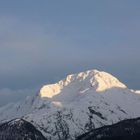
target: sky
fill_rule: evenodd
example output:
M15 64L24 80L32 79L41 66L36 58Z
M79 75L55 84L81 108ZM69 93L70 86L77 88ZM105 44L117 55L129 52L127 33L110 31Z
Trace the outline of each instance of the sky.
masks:
M12 102L18 101L28 96L37 94L42 85L56 82L64 78L68 74L75 73L92 69L96 69L108 72L112 74L132 89L140 89L140 38L140 0L93 0L72 0L68 1L64 0L21 0L23 1L15 0L1 0L0 3L0 106Z

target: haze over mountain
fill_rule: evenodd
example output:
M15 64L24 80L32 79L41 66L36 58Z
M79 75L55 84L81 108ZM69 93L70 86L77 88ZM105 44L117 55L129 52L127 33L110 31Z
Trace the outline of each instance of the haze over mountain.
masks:
M21 118L30 122L36 127L36 129L40 130L44 136L48 139L55 140L63 140L61 139L70 140L74 140L78 136L83 134L93 129L101 127L105 125L110 125L118 122L125 119L135 118L140 116L140 96L139 91L130 90L126 85L121 82L116 78L110 74L102 71L94 70L89 70L87 71L69 75L64 79L54 84L46 85L41 88L39 93L32 97L28 97L23 101L17 103L9 104L0 108L0 122L2 123L17 118Z

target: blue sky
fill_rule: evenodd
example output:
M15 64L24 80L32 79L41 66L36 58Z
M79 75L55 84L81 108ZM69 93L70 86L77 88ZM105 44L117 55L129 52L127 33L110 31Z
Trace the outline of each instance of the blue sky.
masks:
M129 87L135 89L140 89L139 85L140 81L140 38L139 40L140 32L140 2L137 0L119 0L115 1L111 0L94 0L79 0L75 1L73 0L69 1L63 0L58 1L56 0L48 1L50 0L26 0L22 1L16 0L4 0L0 2L0 78L0 104L4 104L11 101L16 101L28 95L35 93L43 84L55 82L63 78L68 74L95 68L101 70L111 73L117 77Z

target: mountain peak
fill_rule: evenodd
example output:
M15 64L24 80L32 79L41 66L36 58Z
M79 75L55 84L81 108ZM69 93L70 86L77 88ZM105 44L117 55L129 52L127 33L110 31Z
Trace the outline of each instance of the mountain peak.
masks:
M46 97L51 98L61 93L65 88L65 92L79 92L83 91L87 89L91 89L91 88L97 92L101 92L111 88L117 87L120 88L125 88L127 87L116 78L110 74L103 71L99 71L95 69L92 70L90 70L83 72L81 72L77 74L73 74L69 75L64 79L60 81L57 83L43 86L40 91L39 95L42 97ZM68 89L71 90L73 91L68 91ZM72 90L75 89L75 91Z
M117 87L120 88L127 88L126 85L125 85L118 80L117 78L106 72L102 71L96 71L95 75L93 76L91 80L92 86L96 88L96 91L101 92L111 88Z

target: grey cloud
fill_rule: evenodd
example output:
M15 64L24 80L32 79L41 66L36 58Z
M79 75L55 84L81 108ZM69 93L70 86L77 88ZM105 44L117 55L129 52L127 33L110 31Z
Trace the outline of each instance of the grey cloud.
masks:
M128 46L122 47L118 42L117 46L111 47L113 44L109 46L104 46L103 42L94 45L98 46L81 46L74 41L69 39L63 35L61 37L61 32L56 33L53 28L52 30L46 27L40 25L24 22L19 20L15 18L0 18L0 68L0 104L5 103L11 101L15 101L24 97L29 94L35 94L29 89L36 89L42 85L48 83L52 83L57 81L63 78L68 74L86 70L89 69L96 68L100 70L104 70L110 72L121 79L129 85L137 89L140 86L137 84L140 80L138 77L140 77L139 73L136 74L136 71L140 71L140 67L139 56L140 48L137 46L132 47ZM100 47L103 45L104 47ZM137 67L137 69L134 68Z

